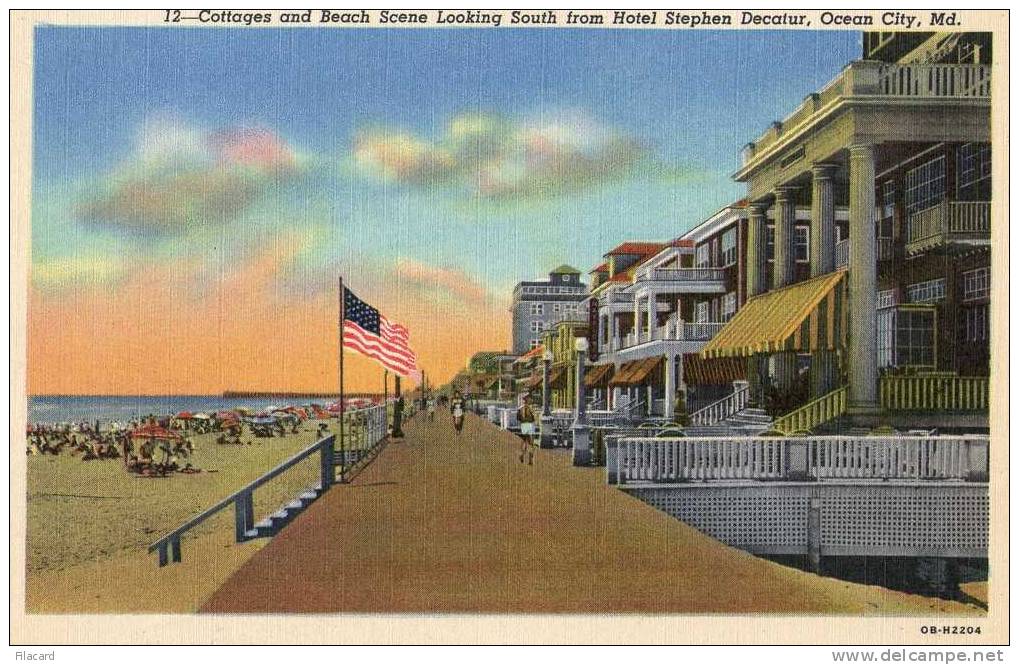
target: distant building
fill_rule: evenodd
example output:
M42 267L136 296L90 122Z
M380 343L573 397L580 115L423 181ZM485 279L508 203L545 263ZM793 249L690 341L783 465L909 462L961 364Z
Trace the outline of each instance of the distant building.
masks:
M552 271L547 281L523 281L518 283L514 289L511 309L513 330L512 337L512 352L518 356L541 344L543 333L562 321L586 321L588 315L579 305L587 296L587 286L580 281L580 271L564 264Z

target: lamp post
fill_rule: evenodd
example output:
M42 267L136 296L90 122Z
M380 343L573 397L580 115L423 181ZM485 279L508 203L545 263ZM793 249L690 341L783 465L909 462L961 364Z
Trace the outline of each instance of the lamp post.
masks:
M552 417L551 403L550 371L553 358L552 350L545 350L542 359L542 408L540 422L539 447L544 448L549 448L553 447L554 434L554 421Z
M573 466L584 466L590 464L591 460L590 430L587 423L586 410L586 399L584 387L584 379L588 341L585 337L577 338L575 345L577 362L576 379L576 416L572 427L573 443Z

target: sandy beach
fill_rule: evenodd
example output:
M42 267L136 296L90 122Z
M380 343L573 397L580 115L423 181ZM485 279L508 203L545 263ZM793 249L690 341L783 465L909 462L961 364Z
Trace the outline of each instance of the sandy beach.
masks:
M315 441L318 419L303 423L299 434L268 438L241 437L252 445L216 445L216 433L194 436L195 451L190 461L204 472L148 478L126 472L122 459L84 461L72 455L28 455L27 540L26 563L28 612L189 611L231 571L266 542L261 539L237 547L233 543L232 513L225 510L184 537L184 564L160 570L146 547L165 533ZM256 515L268 514L317 481L318 459L315 455L255 493ZM337 421L328 421L333 432Z

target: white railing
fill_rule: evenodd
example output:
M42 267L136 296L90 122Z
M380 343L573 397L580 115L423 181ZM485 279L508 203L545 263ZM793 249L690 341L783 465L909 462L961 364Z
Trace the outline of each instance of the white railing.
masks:
M640 274L637 281L725 281L725 270L720 268L659 268Z
M690 424L698 426L710 426L718 423L745 409L748 403L750 392L749 385L743 385L732 393L690 414Z
M826 480L941 480L986 481L988 476L988 437L982 435L960 436L896 436L854 437L831 436L778 438L754 437L620 438L609 454L608 463L618 483L741 480L821 481Z
M943 201L933 206L912 214L908 220L908 242L915 243L947 234L982 234L990 232L990 203L977 201L968 202Z
M911 64L905 65L884 64L878 70L879 94L893 96L916 97L986 97L990 96L991 80L991 67L986 65L934 64L929 65Z
M850 246L850 239L847 238L839 241L835 246L835 266L839 268L847 266L849 262Z
M682 328L682 335L681 339L693 341L707 341L713 338L727 323L722 322L684 322Z

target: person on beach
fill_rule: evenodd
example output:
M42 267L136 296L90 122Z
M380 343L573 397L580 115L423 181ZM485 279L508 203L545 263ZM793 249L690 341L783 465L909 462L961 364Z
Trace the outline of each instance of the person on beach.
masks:
M529 465L533 465L534 454L533 447L533 438L536 429L535 424L535 414L533 409L530 404L530 398L525 396L521 406L518 410L517 417L520 427L520 435L522 442L522 446L519 458L522 464L526 458Z
M465 412L465 403L462 396L459 392L455 392L450 408L453 418L453 424L457 434L459 435L462 431Z

